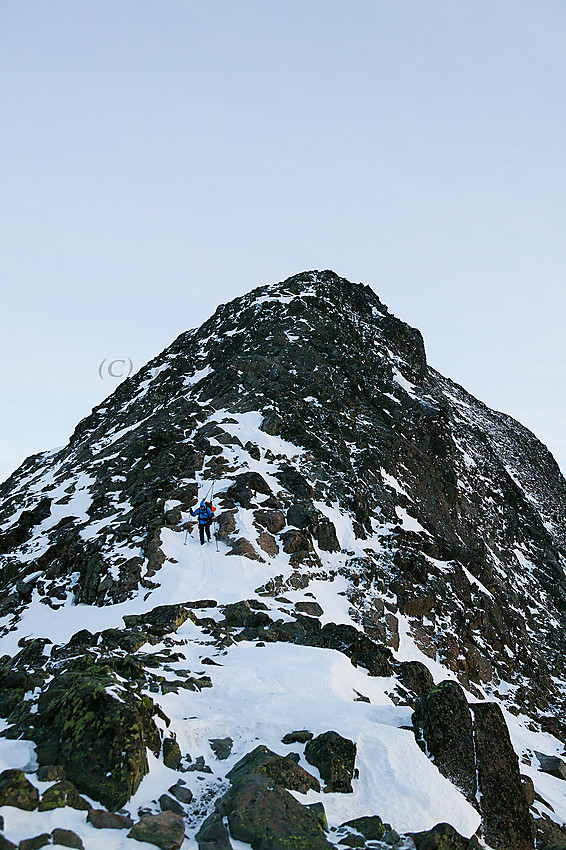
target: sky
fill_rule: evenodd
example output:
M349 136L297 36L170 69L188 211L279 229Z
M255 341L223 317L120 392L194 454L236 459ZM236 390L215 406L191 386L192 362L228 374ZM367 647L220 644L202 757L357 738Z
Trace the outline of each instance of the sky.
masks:
M492 407L510 413L537 434L566 472L566 365L563 321L566 305L566 99L566 4L561 0L219 0L48 0L2 0L0 7L0 209L2 301L0 315L0 481L29 454L64 445L78 421L115 388L126 373L138 370L186 329L200 325L218 306L254 288L309 269L332 269L344 277L370 285L392 312L423 332L429 363Z

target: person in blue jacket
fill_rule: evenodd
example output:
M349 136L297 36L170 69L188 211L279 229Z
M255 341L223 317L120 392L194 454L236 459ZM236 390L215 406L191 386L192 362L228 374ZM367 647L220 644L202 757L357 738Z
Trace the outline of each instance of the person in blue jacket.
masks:
M194 510L190 510L191 516L198 516L198 521L200 541L201 545L204 545L205 539L205 531L209 542L211 539L210 527L214 517L213 514L213 510L203 499L198 508Z

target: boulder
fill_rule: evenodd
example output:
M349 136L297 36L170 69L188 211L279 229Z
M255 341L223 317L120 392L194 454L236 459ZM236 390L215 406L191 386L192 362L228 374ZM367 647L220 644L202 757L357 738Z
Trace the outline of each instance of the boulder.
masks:
M311 789L320 792L320 785L318 780L289 758L281 756L273 752L264 745L260 745L246 755L226 774L232 783L236 783L246 776L253 774L261 774L269 777L272 781L285 788L306 794Z
M263 532L258 535L257 540L259 547L271 557L275 557L280 551L277 542L273 536L267 532Z
M209 743L215 755L218 760L224 760L228 758L231 752L233 744L233 740L229 737L224 738L209 739Z
M193 798L193 794L190 789L185 786L181 780L180 780L168 789L169 793L173 795L178 801L182 803L187 804L191 802Z
M324 612L321 606L317 602L305 601L300 601L295 604L295 611L309 615L309 616L318 617L322 616Z
M462 687L454 681L443 681L429 692L419 703L413 716L413 724L417 741L424 741L429 753L441 773L456 785L471 804L477 806L476 791L476 770L471 713Z
M281 534L281 539L283 546L283 551L288 554L294 554L298 552L312 552L312 544L309 534L297 529L291 529Z
M410 691L420 697L425 697L434 687L434 680L429 670L422 662L416 661L406 661L399 664L399 677L404 686Z
M226 605L224 609L224 616L227 626L238 627L243 626L245 620L250 614L252 610L249 601L245 600L244 600Z
M316 540L318 545L321 550L329 552L339 552L341 548L337 535L334 523L326 517L320 516L311 529L313 535Z
M286 524L284 513L280 510L275 510L262 509L254 511L254 521L259 525L265 528L272 534L276 534L284 528Z
M163 742L163 761L166 766L173 770L179 770L181 764L182 756L178 743L172 738L166 738Z
M566 780L566 762L558 756L549 756L539 752L535 751L535 755L537 758L540 766L540 770L559 779Z
M150 748L158 756L160 748L160 736L152 717L156 710L148 696L139 696L131 689L123 688L108 666L86 656L55 676L40 698L36 732L37 752L40 763L63 765L67 775L79 791L99 801L108 809L120 809L135 791L148 769L146 750Z
M97 809L90 809L87 815L87 822L91 822L92 826L98 829L130 829L133 825L133 821L129 816Z
M329 850L332 846L326 839L316 814L302 805L284 788L276 784L266 776L254 774L244 777L227 792L222 802L222 808L228 819L230 833L234 839L250 844L255 848L274 850Z
M414 842L416 850L481 850L479 842L475 838L467 839L461 836L450 824L443 823L437 825L430 830L417 833L411 833L410 835ZM511 845L505 850L515 850Z
M479 703L471 706L474 718L474 734L483 836L487 844L498 850L533 850L532 823L526 798L522 786L517 755L515 754L501 709L496 703Z
M351 783L353 778L356 753L356 745L350 740L343 737L334 731L328 731L306 742L305 751L305 758L309 763L318 768L320 774L325 783L324 793L332 792L352 793L353 789Z
M378 841L381 840L386 830L384 825L380 817L376 815L374 816L367 816L348 821L341 825L343 827L348 827L355 830L364 836L366 840Z
M282 743L287 744L300 743L302 744L307 742L313 738L313 733L307 730L298 730L286 734L282 739Z
M178 801L167 794L162 794L159 798L159 804L162 812L170 811L182 816L184 815L184 810Z
M167 605L159 606L144 614L138 615L126 615L122 618L127 628L135 628L142 626L147 631L156 636L162 636L175 631L189 618L194 622L196 618L192 611L183 605L179 604Z
M311 503L294 503L287 509L287 524L299 529L307 529L316 518L316 510Z
M183 817L171 811L167 811L156 815L146 815L139 820L128 833L128 837L157 846L163 850L179 850L184 840L184 824Z
M222 814L218 811L218 804L214 811L205 820L201 825L195 837L198 844L199 850L232 850L232 846L227 828L224 823Z
M28 839L24 839L19 842L18 850L39 850L46 846L51 845L52 841L52 837L50 833L44 833ZM0 848L4 847L0 841Z
M57 828L52 831L52 844L70 848L74 848L74 850L84 850L84 846L82 840L74 831L62 828Z
M0 806L11 806L28 811L32 811L38 808L39 802L39 790L29 782L23 771L16 769L9 769L0 772Z
M246 538L240 537L231 545L231 549L229 555L243 556L253 560L262 560L250 541Z
M289 465L284 465L280 471L275 476L283 488L295 496L299 500L303 499L310 500L314 494L314 490L302 474Z
M0 834L0 850L18 850L18 846L10 841L4 836Z
M47 811L66 806L79 810L90 810L90 805L84 798L80 796L72 782L66 780L62 780L46 790L42 796L39 806L39 811Z

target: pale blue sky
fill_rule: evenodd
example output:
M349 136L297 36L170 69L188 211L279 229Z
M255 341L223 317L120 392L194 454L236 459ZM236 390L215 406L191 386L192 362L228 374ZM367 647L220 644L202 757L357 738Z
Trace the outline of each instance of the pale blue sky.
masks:
M565 305L566 121L566 3L559 0L263 0L1 0L0 49L2 291L0 480L29 454L64 444L77 421L116 386L116 379L98 377L103 358L131 358L136 369L170 343L179 332L201 323L216 307L254 287L311 268L331 268L347 278L368 283L396 315L423 331L430 363L490 405L516 416L546 443L566 471L565 335L562 325Z

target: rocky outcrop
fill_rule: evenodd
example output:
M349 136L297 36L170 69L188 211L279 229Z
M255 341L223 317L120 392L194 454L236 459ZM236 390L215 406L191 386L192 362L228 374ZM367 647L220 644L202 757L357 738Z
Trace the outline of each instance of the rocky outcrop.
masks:
M520 775L518 760L511 743L508 730L500 707L493 703L472 704L480 809L482 816L482 831L487 844L499 850L512 847L516 850L533 850L534 829Z
M308 847L314 850L328 850L332 846L326 839L316 814L298 802L289 792L279 785L275 784L266 776L253 774L245 777L228 791L222 802L222 809L228 820L230 833L236 840L248 843L255 847L264 847L273 850L303 850Z
M101 802L109 809L120 809L134 792L148 769L146 750L148 746L157 756L161 746L159 733L153 719L154 708L149 697L137 697L134 692L123 688L104 664L89 663L90 659L85 656L82 662L78 662L54 678L40 698L37 725L34 732L40 763L63 765L67 775L80 791Z
M479 703L469 706L461 686L451 681L446 681L434 688L419 703L413 717L416 739L421 741L441 772L462 790L468 801L480 811L482 818L482 833L487 843L496 850L534 850L534 829L521 779L517 757L512 747L507 727L500 707L494 703Z
M456 785L472 805L477 805L477 795L476 768L474 749L472 719L467 700L462 687L454 681L444 681L431 690L418 706L413 716L413 724L417 741L422 741L426 746L426 750L442 774Z
M254 750L247 754L226 774L234 785L244 777L253 774L259 774L267 776L275 783L285 788L305 794L310 790L320 791L320 785L318 781L290 758L281 756L273 752L263 745L259 745Z
M322 778L325 782L324 792L352 793L352 780L354 776L354 769L356 753L356 745L350 740L343 737L334 731L328 731L309 740L305 747L305 757L307 761L318 769Z

